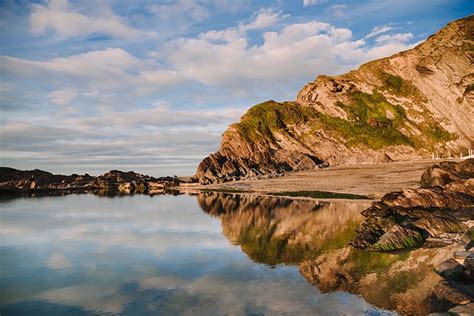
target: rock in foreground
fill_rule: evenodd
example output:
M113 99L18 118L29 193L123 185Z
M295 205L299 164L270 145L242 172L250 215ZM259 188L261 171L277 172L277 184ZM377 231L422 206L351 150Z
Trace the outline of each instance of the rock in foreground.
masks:
M422 176L422 187L415 189L409 189L387 194L378 202L374 202L371 207L361 213L367 218L356 230L358 234L351 243L355 247L361 249L387 251L398 250L420 246L426 243L442 239L448 242L462 239L469 226L473 226L474 214L474 159L469 159L459 163L444 162L428 169Z

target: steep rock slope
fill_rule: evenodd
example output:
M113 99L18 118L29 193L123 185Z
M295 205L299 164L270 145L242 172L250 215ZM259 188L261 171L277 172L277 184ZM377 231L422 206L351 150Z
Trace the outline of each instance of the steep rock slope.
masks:
M434 153L443 155L464 153L474 144L474 64L474 15L451 23L413 49L363 65L358 69L339 76L318 76L316 80L306 85L298 94L296 101L279 103L274 101L268 101L257 105L248 110L238 123L232 124L223 135L220 149L203 160L197 169L196 176L203 183L221 182L244 177L318 168L322 166L342 164L384 162L399 159L427 157Z

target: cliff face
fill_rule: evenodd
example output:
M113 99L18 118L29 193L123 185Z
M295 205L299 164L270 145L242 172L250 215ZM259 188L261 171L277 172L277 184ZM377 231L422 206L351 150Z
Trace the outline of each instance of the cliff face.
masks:
M358 69L339 76L321 76L301 89L295 101L282 103L269 101L257 105L248 110L238 123L231 125L223 136L220 149L203 160L199 165L196 175L202 183L226 181L244 177L320 168L327 165L384 162L396 159L427 157L436 152L443 155L465 153L474 143L474 67L474 15L451 23L413 49L363 65Z

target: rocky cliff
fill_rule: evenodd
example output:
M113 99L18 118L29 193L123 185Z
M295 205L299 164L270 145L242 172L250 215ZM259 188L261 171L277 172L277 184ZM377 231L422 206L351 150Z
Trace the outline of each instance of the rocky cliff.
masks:
M389 57L364 64L358 69L339 76L319 76L300 91L295 101L283 102L268 101L257 105L248 110L238 123L232 124L223 135L220 149L203 160L197 169L196 176L203 183L222 182L244 177L282 173L290 171L316 169L324 166L341 164L385 162L395 159L409 159L430 156L434 153L442 155L461 155L474 145L474 65L474 15L451 23L413 49Z

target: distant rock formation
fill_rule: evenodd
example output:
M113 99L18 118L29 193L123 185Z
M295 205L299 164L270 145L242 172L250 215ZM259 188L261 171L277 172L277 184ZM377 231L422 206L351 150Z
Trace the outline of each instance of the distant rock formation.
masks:
M0 167L0 193L5 194L49 194L81 192L93 192L99 194L130 194L134 193L155 194L164 193L175 187L179 186L182 181L175 177L166 177L156 178L149 176L136 173L132 171L128 172L113 170L97 177L86 174L82 175L73 174L68 176L64 175L57 175L44 171L38 169L27 171L4 167Z
M298 94L296 101L284 102L267 101L250 108L239 122L231 125L223 135L220 149L203 160L197 169L196 176L202 184L227 181L265 174L269 175L301 170L309 170L337 164L388 162L394 160L430 157L434 153L446 156L465 154L474 144L474 107L474 74L472 66L474 61L474 15L451 23L416 47L389 57L364 64L358 69L339 76L318 76L316 80L306 85Z

